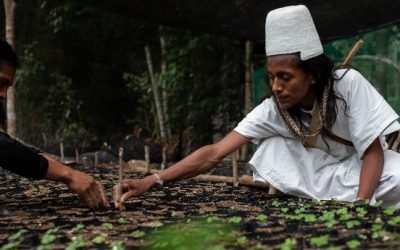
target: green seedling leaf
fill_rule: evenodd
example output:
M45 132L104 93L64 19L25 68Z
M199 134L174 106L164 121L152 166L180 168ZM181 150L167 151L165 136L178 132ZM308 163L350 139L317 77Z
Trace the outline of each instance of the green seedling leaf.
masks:
M259 214L256 218L256 220L260 221L264 221L269 217L267 215L263 214Z
M67 246L66 250L77 250L75 249L86 247L87 244L83 238L83 236L77 236L72 238L72 242Z
M123 218L119 218L121 219L118 219L118 223L121 224L129 224L132 222Z
M71 233L75 233L79 231L84 228L84 225L81 223L77 224L74 228L71 229Z
M22 236L24 234L28 231L24 229L19 230L17 233L14 234L9 237L8 238L9 241L12 241L19 240Z
M283 213L287 213L289 210L289 208L281 208L281 210Z
M113 226L111 223L105 222L107 223L103 223L101 226L105 228L110 230L111 228L112 230Z
M237 224L241 222L242 220L242 218L237 216L233 216L235 217L231 217L228 221L229 223L233 223Z
M145 236L146 235L144 231L138 230L136 230L132 232L131 235L133 238L141 238Z
M111 242L111 249L114 250L122 250L124 249L124 245L123 241L115 241Z
M237 239L237 243L240 245L244 245L244 244L248 243L249 240L248 240L246 236L242 236Z
M286 238L284 242L280 246L280 250L290 250L295 249L295 248L297 244L297 240L294 238Z
M325 224L325 225L327 228L331 228L335 225L339 223L335 220L330 220L332 221L327 221Z
M0 249L3 250L19 249L20 242L12 242L8 243L2 246L1 247Z
M381 200L377 201L374 205L374 207L381 207L383 202L383 200Z
M329 241L329 236L327 235L322 235L318 237L314 237L310 239L310 244L315 247L323 247L328 245Z
M93 242L97 244L101 244L105 242L107 239L108 235L104 233L101 233L95 237L92 241Z
M360 247L361 246L361 242L357 240L351 240L346 242L346 246L350 249L355 249Z
M361 225L361 222L357 220L350 220L346 222L346 226L348 229L352 229L353 228Z
M52 243L56 238L56 236L54 234L58 232L59 228L57 227L50 229L46 231L46 233L42 236L41 240L41 244L44 245L48 245Z
M388 224L393 226L398 225L400 224L400 216L398 216L391 218L388 222Z
M218 221L221 219L217 216L209 216L211 217L207 217L206 222L209 223L213 223Z
M396 207L392 206L389 207L383 210L383 212L385 215L389 215L389 216L394 214L396 210Z
M358 216L360 217L364 217L368 212L365 208L361 207L357 207L356 210Z

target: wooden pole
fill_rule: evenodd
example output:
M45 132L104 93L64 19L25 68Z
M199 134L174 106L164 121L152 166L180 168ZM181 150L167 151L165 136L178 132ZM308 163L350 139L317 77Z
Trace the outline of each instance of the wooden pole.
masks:
M62 140L60 143L60 154L61 162L64 162L64 148Z
M165 145L162 149L162 159L161 168L162 170L165 169L167 160L166 153L166 148Z
M123 165L124 165L123 159L123 155L124 151L122 147L120 147L119 150L119 187L117 196L117 202L116 207L120 210L125 210L125 206L123 205L121 201L121 197L123 192L123 188L122 184L123 178L124 169Z
M238 186L239 182L238 184L238 170L237 155L237 151L234 151L231 156L232 160L232 166L233 178L233 182L234 186Z
M363 39L362 41L361 39L357 41L351 50L342 64L344 66L349 64L352 59L363 43Z
M94 161L95 161L94 164L95 167L98 167L99 162L98 155L98 151L96 151L94 157L95 158Z
M144 148L145 152L145 157L146 167L146 171L144 172L150 173L150 155L149 150L150 152L149 146L146 145Z
M232 184L234 183L234 179L235 178L226 176L210 175L199 175L191 179L200 181L215 182L223 182ZM259 187L268 188L269 186L267 183L253 182L251 177L245 176L240 176L242 177L238 177L237 182L242 185ZM145 173L148 171L147 168L142 167L133 165L134 166L130 166L130 171L140 173ZM161 170L151 169L150 169L148 173L152 173L152 174L161 172L159 171Z
M80 164L80 160L79 153L78 149L75 149L76 163L79 164Z

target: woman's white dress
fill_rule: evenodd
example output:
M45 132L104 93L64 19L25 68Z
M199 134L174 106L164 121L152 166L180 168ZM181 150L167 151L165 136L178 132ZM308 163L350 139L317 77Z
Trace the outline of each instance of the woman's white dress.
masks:
M350 69L345 75L345 70L339 70L335 73L337 77L344 76L335 82L334 88L343 97L347 104L346 113L344 109L345 105L341 100L337 100L338 112L336 121L332 128L334 134L353 143L354 147L342 144L327 137L326 140L330 147L330 151L319 135L314 149L303 146L302 142L291 135L285 126L272 99L267 99L251 111L238 125L234 130L258 143L258 147L250 162L253 167L255 181L267 182L281 191L292 195L316 199L330 199L334 198L345 201L354 201L358 190L360 171L362 164L362 157L365 151L378 136L384 149L384 166L382 178L372 200L384 200L383 206L394 205L400 209L400 154L388 149L383 136L400 129L399 117L391 107L369 82L358 72Z

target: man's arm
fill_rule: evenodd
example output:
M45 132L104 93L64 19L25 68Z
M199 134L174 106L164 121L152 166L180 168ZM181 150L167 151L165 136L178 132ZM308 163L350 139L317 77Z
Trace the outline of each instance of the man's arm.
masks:
M376 189L379 184L380 179L382 175L384 159L382 146L381 146L380 142L378 137L368 148L364 154L362 168L361 168L359 189L357 195L357 199L363 199L361 200L371 199Z
M12 138L5 133L0 132L0 166L10 171L22 176L35 179L46 179L65 183L70 189L78 194L90 207L95 208L101 206L109 206L104 193L103 186L100 184L95 182L94 178L86 174L71 168L56 161L45 155L41 154L39 150L29 147Z

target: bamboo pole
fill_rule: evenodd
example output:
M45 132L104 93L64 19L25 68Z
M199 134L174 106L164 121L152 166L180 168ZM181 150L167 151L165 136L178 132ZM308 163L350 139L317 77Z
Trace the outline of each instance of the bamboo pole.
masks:
M99 162L98 155L98 151L96 151L94 157L94 166L97 167L98 167Z
M166 153L166 148L165 145L162 149L162 159L161 168L162 170L165 169L167 160Z
M200 181L213 182L223 182L227 183L234 184L234 179L235 178L226 176L210 175L199 175L191 179ZM251 177L247 176L240 176L242 177L238 177L237 182L238 184L247 186L251 186L267 188L270 186L267 183L253 182ZM131 168L129 170L133 172L140 173L145 173L149 171L148 173L152 173L152 174L161 172L160 171L160 170L153 169L147 170L147 168L145 167L130 165Z
M124 151L122 147L120 147L119 150L119 184L117 197L116 208L118 208L121 212L121 210L125 210L125 206L123 205L121 201L121 197L123 192L123 184L122 186L123 178L124 168L123 155Z
M75 149L75 158L76 156L75 160L76 158L76 163L79 164L80 162L79 152L78 149Z
M237 151L233 152L231 156L232 160L232 168L233 178L233 182L234 186L238 186L239 182L238 184L238 170L237 155Z
M344 66L349 64L352 59L363 43L363 40L361 39L357 41L351 50L342 64Z
M150 155L149 150L150 152L149 146L145 145L147 146L144 146L145 154L146 170L145 172L150 173Z
M60 159L61 157L60 161L63 162L64 162L65 157L64 156L64 148L62 140L60 143Z

